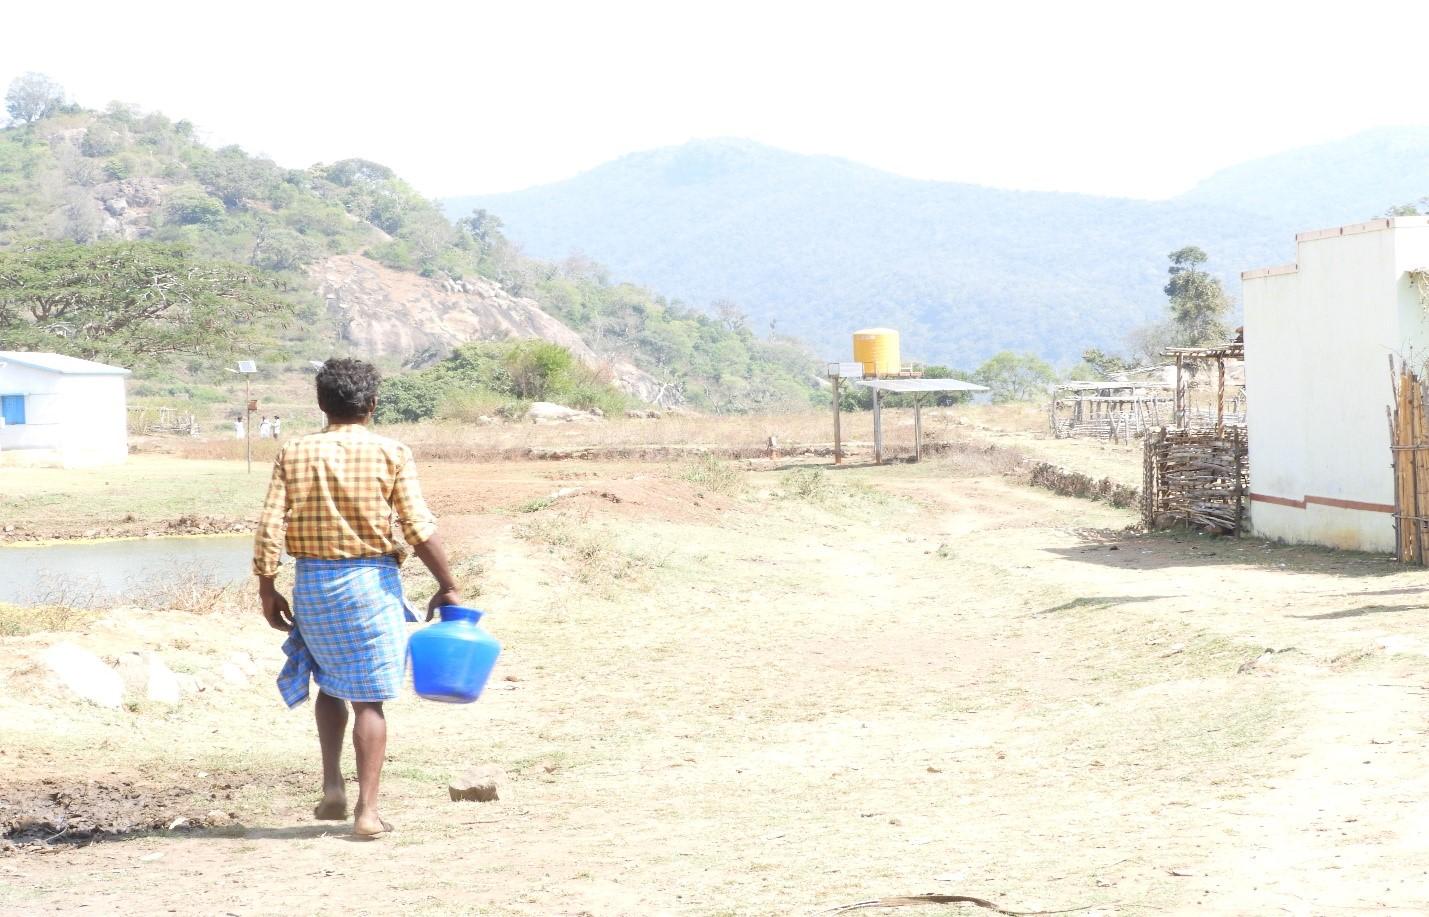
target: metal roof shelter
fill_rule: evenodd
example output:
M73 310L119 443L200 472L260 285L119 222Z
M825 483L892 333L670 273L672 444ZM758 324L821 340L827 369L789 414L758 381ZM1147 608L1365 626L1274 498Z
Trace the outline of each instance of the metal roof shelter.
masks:
M988 391L987 387L955 379L906 378L868 379L850 379L856 385L870 389L873 393L873 406L875 462L881 465L883 456L883 438L881 426L881 399L884 392L914 395L914 436L915 442L914 461L920 461L922 445L921 430L921 399L924 394L944 392L973 392ZM834 405L835 463L842 459L839 418L838 376L834 376L835 388Z

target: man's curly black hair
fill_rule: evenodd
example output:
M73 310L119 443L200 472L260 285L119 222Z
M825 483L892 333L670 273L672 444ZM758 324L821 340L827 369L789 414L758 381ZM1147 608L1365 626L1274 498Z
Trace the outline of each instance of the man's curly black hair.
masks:
M373 410L381 381L380 373L373 365L361 360L346 358L330 358L323 364L316 377L316 390L319 407L329 418L339 420L352 420L365 416Z

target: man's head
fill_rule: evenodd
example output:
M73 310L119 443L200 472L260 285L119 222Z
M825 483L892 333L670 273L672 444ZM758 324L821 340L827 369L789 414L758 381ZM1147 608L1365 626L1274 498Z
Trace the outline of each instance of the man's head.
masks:
M355 422L364 420L374 410L381 379L379 372L373 365L364 361L346 358L331 358L325 362L317 374L316 383L317 399L320 408L332 422Z

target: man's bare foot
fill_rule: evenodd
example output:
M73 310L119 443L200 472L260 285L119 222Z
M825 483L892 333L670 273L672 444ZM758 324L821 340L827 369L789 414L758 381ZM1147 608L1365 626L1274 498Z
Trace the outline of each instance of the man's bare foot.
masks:
M377 839L392 831L392 825L384 820L378 814L359 811L355 816L353 830L354 836L366 839Z
M323 799L314 809L314 819L319 820L345 821L348 816L348 811L345 793L340 790L335 793L325 792Z

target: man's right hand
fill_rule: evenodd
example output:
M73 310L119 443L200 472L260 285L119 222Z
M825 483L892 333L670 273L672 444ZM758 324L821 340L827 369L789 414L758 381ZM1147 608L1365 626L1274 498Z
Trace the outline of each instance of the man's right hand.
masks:
M275 629L285 632L291 631L294 625L293 616L288 599L278 592L273 584L273 579L264 577L260 579L259 593L263 614L269 625Z

